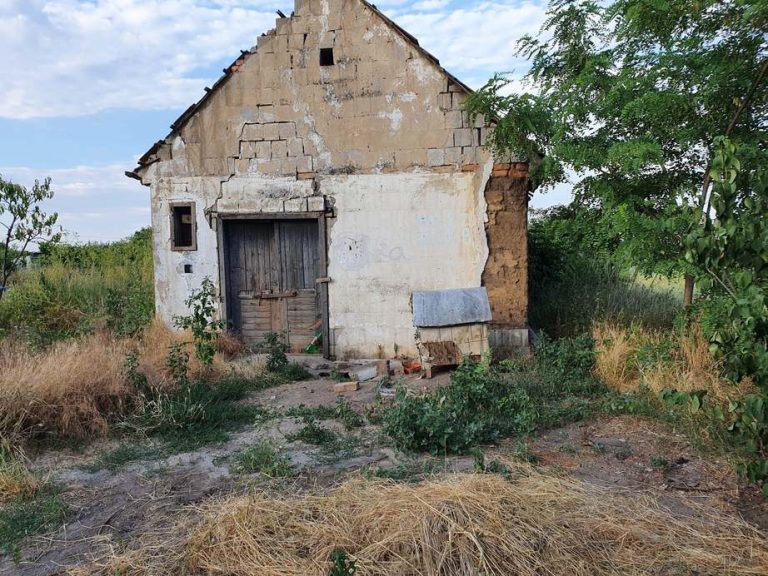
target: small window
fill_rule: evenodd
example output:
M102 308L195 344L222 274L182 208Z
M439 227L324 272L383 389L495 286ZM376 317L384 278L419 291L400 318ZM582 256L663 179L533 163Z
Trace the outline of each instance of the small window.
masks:
M320 66L333 66L334 62L333 49L331 48L320 48Z
M175 203L171 205L171 242L173 250L196 250L195 203Z

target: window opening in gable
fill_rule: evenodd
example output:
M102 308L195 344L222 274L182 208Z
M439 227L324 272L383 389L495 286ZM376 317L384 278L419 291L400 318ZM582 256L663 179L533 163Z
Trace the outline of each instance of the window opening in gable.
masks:
M320 48L320 66L333 66L334 64L333 48Z

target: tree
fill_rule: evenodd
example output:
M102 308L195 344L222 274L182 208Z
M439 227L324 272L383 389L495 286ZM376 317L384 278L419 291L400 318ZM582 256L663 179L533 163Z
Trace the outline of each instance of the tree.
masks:
M690 273L694 271L684 258L683 242L691 227L708 222L709 168L716 136L727 134L746 153L764 148L768 123L768 90L761 89L768 67L768 3L763 0L615 0L604 4L589 0L553 0L539 37L523 37L517 46L532 65L524 80L531 89L530 93L505 95L506 77L498 74L468 100L468 111L498 119L490 142L497 152L519 155L530 160L533 185L545 188L563 181L570 170L582 177L574 189L576 203L599 208L606 228L613 230L613 239L643 272ZM697 205L702 216L692 223L685 208Z
M46 242L55 243L61 240L61 233L54 230L58 217L57 213L47 214L41 210L41 203L53 197L54 193L50 188L50 178L46 178L41 184L37 179L31 189L5 180L0 175L0 229L4 229L0 238L0 287L6 287L10 277L17 269L28 251L31 243ZM0 289L0 300L4 293Z

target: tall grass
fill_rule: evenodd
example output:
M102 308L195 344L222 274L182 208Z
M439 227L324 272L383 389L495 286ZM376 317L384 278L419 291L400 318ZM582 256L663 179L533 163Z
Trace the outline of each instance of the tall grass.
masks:
M657 394L670 389L686 392L706 391L709 398L722 405L726 404L728 398L740 397L756 390L748 380L737 385L731 384L722 378L720 365L709 352L709 344L695 324L685 330L675 331L653 331L635 325L628 328L603 322L594 324L593 333L596 353L594 374L611 389L621 392L632 392L645 388Z
M146 393L149 389L153 394L173 392L178 385L168 364L169 349L176 343L189 357L189 371L191 379L203 376L214 383L225 373L220 361L210 367L203 367L193 356L190 335L172 331L159 320L154 320L140 338L119 338L106 331L55 343L43 350L34 350L20 340L0 340L0 437L6 437L15 443L31 437L50 436L61 438L83 439L105 435L109 430L110 424L142 409ZM133 375L126 363L129 354L135 358L138 365ZM142 386L136 385L137 374L142 379Z
M651 329L671 329L676 315L682 310L682 300L675 290L653 287L623 276L613 265L602 262L575 259L564 264L554 276L539 278L533 277L530 292L529 320L531 325L554 337L566 337L588 332L595 321L611 323L624 326L635 324ZM530 272L535 275L535 268Z
M529 322L533 328L542 330L553 338L570 337L589 332L594 321L605 321L624 326L638 324L651 329L669 329L682 307L681 293L672 286L657 282L649 282L630 270L622 270L605 250L601 250L582 237L584 231L578 217L566 218L556 212L550 215L534 219L529 227Z
M41 267L23 270L14 276L9 290L0 301L0 335L22 338L37 347L43 347L57 341L109 329L121 336L137 334L151 319L154 311L151 242L148 229L138 232L127 240L109 244L47 247L44 252Z

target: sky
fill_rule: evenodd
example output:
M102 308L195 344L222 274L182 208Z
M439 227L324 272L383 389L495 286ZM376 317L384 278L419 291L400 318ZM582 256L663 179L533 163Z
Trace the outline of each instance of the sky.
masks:
M293 8L293 0L0 0L0 176L27 185L49 175L55 195L45 208L56 212L70 242L100 242L121 239L150 223L149 189L123 175L134 168L138 157L168 133L169 125L204 92L241 51L254 45L260 34L274 27L277 9L289 15ZM522 77L528 65L515 54L515 40L526 33L536 33L544 20L546 3L539 0L419 0L376 0L377 7L418 38L422 45L440 59L442 65L473 88L479 88L496 71ZM568 201L568 187L561 187L550 193L534 195L533 207L543 207Z

